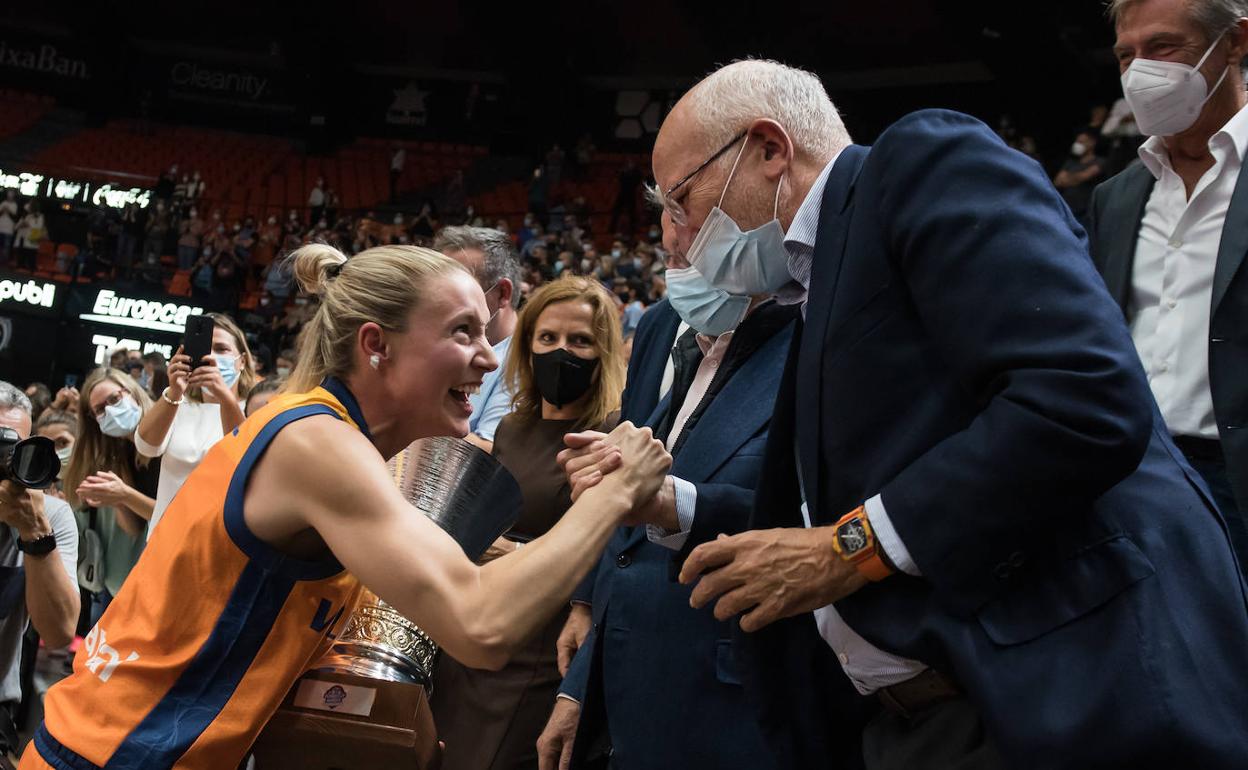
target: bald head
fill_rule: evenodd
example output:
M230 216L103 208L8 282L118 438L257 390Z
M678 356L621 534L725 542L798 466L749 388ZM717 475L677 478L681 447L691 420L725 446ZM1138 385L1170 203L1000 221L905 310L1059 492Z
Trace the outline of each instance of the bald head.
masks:
M656 165L664 154L712 152L759 118L771 118L783 127L792 141L796 159L822 166L840 149L852 142L839 114L817 76L812 73L773 61L752 59L734 62L714 71L686 93L669 114L658 135L654 150Z
M745 230L778 216L785 228L823 167L852 140L822 84L815 74L768 60L748 60L731 63L705 77L680 99L661 125L652 155L656 202L684 211L684 224L664 216L665 244L674 237L679 251L686 250L709 211L718 204ZM714 157L701 171L693 172Z

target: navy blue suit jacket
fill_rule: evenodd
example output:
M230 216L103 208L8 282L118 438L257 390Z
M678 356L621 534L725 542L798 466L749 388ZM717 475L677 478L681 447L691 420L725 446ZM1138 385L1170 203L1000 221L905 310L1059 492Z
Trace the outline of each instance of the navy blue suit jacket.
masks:
M633 353L628 364L626 386L621 398L620 422L628 421L636 425L645 425L661 399L660 389L665 369L681 318L665 298L648 308L642 317L634 337ZM597 574L596 565L574 590L571 601L589 604Z
M753 526L802 526L793 450L796 443L813 521L826 526L877 493L923 576L894 575L836 603L841 615L863 638L886 650L927 663L957 680L977 707L1010 768L1168 766L1220 768L1248 767L1248 606L1221 518L1164 430L1120 311L1093 267L1082 231L1038 165L1008 148L981 122L949 111L922 111L895 123L872 148L850 147L836 162L823 197L805 327L793 354L773 425ZM812 622L806 614L746 636L748 683L763 705L763 724L778 746L814 766L833 748L819 743L836 724L837 700L815 693L800 632ZM797 698L801 719L789 718Z
M613 535L598 566L592 598L593 627L569 670L561 690L583 703L578 736L578 759L586 743L608 727L614 748L613 766L626 769L685 767L747 767L767 770L776 766L745 700L729 624L715 620L710 607L696 612L689 607L690 589L675 582L672 567L674 551L648 541L644 527L622 527ZM771 337L734 371L689 433L674 460L671 474L694 484L697 490L693 539L743 531L748 521L766 443L767 431L794 327L793 321ZM651 309L654 329L640 331L632 354L641 375L628 386L637 389L626 408L634 414L645 406L654 406L644 424L655 425L671 406L670 393L655 406L648 394L656 393L675 329L666 314L676 315L666 303Z

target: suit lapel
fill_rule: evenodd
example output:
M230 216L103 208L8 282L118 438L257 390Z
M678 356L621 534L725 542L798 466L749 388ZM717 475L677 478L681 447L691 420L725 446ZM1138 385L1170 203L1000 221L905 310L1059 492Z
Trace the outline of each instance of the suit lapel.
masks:
M665 415L666 411L670 408L671 400L671 394L667 393L659 402L641 425L651 427L652 429L658 425ZM654 387L657 389L657 382Z
M774 335L744 363L713 399L682 446L672 470L672 474L692 482L704 482L771 419L779 381L783 374L784 361L791 337L790 326Z
M820 418L822 351L836 287L840 274L847 234L848 215L846 210L853 184L868 153L868 148L852 145L842 152L828 177L823 195L814 252L810 287L807 293L807 309L798 364L796 394L804 418L796 426L798 458L804 493L812 516L818 505L818 441Z
M644 341L639 337L636 344L640 355L633 356L639 362L634 372L630 366L628 383L623 394L621 420L628 420L640 425L649 423L640 421L650 415L659 399L659 389L668 360L672 340L679 323L679 317L667 302L656 305L646 312L660 315L648 330ZM652 345L663 346L664 356L656 355L648 348Z
M1243 262L1248 249L1248 175L1241 170L1228 209L1223 229L1215 267L1212 290L1211 317L1216 312L1231 282L1232 278Z
M1112 296L1126 316L1129 301L1134 260L1139 231L1147 203L1156 180L1143 164L1137 164L1124 172L1123 189L1117 194L1110 197L1104 219L1105 223L1124 223L1112 231L1107 239L1103 273L1106 285Z

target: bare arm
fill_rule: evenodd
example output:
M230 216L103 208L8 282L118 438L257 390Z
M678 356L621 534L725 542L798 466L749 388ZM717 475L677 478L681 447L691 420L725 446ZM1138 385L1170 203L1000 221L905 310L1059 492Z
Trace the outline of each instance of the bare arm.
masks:
M71 530L57 532L57 548L42 556L26 555L23 562L26 574L25 599L31 622L48 647L62 647L72 641L80 606L78 591L74 581L69 578L62 556L61 550L74 551L76 544L64 541L76 534ZM45 511L44 495L40 492L23 490L7 480L0 495L0 519L14 527L22 540L29 542L54 533L54 528ZM76 553L71 553L70 558L76 560Z
M237 399L237 396L231 391L229 397L220 402L220 418L222 425L223 435L228 434L240 425L246 419L244 412Z
M511 652L565 604L578 580L592 567L621 517L639 501L651 498L670 465L670 457L648 431L624 424L612 434L623 457L622 468L585 492L554 528L522 549L480 567L470 562L456 542L401 497L375 449L362 435L332 418L308 417L281 431L254 473L245 503L247 525L264 541L313 527L345 567L387 602L415 622L460 662L476 667L497 668L505 664Z
M482 438L474 433L469 433L465 438L468 442L492 455L493 446L494 442Z
M121 527L121 531L136 539L147 537L147 520L152 518L151 509L147 509L147 515L142 515L122 505L111 510L117 518L117 527Z
M158 395L140 422L136 430L136 448L146 456L158 456L162 454L173 422L178 410L178 406L170 403ZM181 401L184 396L190 372L190 360L179 347L168 367L169 384L167 394L171 401Z

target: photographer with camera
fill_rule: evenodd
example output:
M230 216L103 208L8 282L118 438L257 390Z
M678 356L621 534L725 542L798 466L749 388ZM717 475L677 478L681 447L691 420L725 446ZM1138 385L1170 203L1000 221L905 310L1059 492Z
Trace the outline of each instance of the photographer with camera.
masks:
M19 664L22 639L29 620L48 648L64 647L72 641L80 605L76 576L78 538L74 514L65 502L24 484L43 485L55 478L55 450L48 440L39 459L51 470L42 479L32 479L17 471L28 472L37 462L17 460L23 451L19 442L29 438L31 431L31 403L25 394L11 383L0 381L0 479L0 565L0 750L15 750L16 734L10 718L21 699Z

